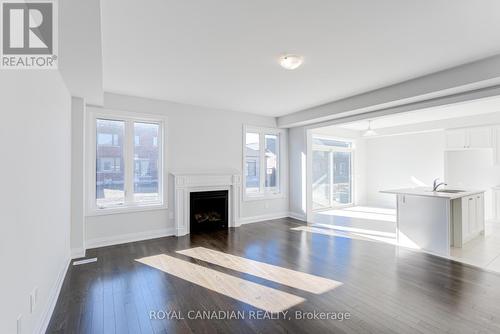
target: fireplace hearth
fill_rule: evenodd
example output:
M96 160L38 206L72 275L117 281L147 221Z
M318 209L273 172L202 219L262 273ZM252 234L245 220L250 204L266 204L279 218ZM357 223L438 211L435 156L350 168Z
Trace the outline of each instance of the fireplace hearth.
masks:
M229 198L227 190L223 190L219 191L210 191L190 192L190 229L191 233L204 232L223 229L227 229L228 223L228 202Z

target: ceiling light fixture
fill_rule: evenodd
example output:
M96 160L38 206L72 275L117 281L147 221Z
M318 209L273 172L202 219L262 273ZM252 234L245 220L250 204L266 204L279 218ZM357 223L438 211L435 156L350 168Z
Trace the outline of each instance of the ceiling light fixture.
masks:
M368 127L367 129L363 134L364 137L374 136L377 135L377 132L372 129L371 124L372 121L370 119L368 122Z
M303 57L298 55L288 54L287 54L280 57L279 62L282 67L288 70L292 70L296 69L303 64Z

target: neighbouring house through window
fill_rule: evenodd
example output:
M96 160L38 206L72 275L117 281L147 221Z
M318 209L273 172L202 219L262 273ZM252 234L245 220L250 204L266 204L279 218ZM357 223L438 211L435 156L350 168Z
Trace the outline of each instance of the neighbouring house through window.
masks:
M163 119L136 118L105 115L94 115L92 124L95 141L95 153L90 155L95 173L89 177L95 180L95 188L91 192L90 207L96 210L124 208L141 206L164 205L164 196L163 191L165 187L164 172L164 150L165 144L158 138L164 138L165 124Z
M278 129L273 129L257 128L246 126L244 132L244 162L245 178L244 183L245 191L245 195L249 197L261 197L271 195L276 195L281 193L279 178L280 178L280 151L282 132Z

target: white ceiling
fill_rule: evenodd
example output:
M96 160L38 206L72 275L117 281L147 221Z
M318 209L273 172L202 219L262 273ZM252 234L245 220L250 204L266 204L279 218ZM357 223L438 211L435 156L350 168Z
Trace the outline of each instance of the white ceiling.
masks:
M500 113L500 97L478 100L456 104L436 107L380 117L371 119L371 127L374 129L392 128L400 126L428 122L453 119L470 116L474 116L493 113ZM365 120L341 124L330 127L334 129L338 127L351 130L360 131L365 131L368 127L368 119Z
M202 106L274 116L279 116L371 90L500 53L500 1L496 0L366 0L362 1L318 0L291 1L287 0L193 0L189 1L169 0L151 0L142 2L127 0L102 0L103 63L103 82L105 91L161 99ZM278 56L285 52L303 55L305 59L303 66L295 71L283 70L277 63Z

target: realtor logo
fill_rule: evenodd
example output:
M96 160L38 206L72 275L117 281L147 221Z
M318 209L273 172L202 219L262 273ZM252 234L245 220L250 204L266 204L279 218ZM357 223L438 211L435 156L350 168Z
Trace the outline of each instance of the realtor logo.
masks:
M57 59L56 52L57 48L56 23L56 3L51 1L31 2L25 2L4 0L1 2L2 36L1 68L6 69L42 69L46 68L51 69L57 68Z

